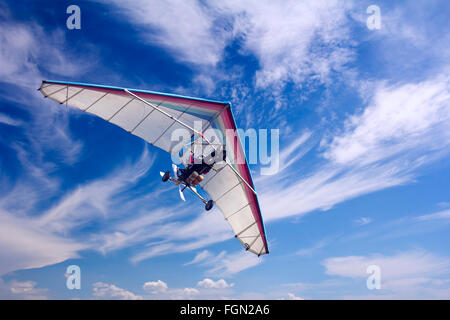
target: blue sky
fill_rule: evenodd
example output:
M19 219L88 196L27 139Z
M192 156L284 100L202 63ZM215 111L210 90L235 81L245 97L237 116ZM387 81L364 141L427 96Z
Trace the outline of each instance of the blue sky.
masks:
M0 6L0 298L99 299L243 299L450 298L450 173L449 12L448 1L220 1L100 1L7 1ZM45 99L36 91L43 79L63 80L152 90L232 102L238 128L280 129L280 170L276 176L260 176L260 165L251 165L269 243L270 254L259 258L243 250L218 210L205 212L200 202L191 196L182 204L175 188L160 183L159 171L169 168L171 156L103 120ZM71 264L79 265L82 273L81 290L66 289L65 270ZM81 30L66 29L66 8L73 3L81 8ZM381 10L381 30L368 30L366 23L368 5L378 5ZM381 270L381 290L369 290L366 286L368 265L378 265Z

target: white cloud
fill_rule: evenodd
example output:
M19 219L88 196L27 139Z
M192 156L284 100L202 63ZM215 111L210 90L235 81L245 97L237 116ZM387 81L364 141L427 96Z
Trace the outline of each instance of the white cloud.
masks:
M197 289L193 288L186 288L182 289L174 289L172 293L177 299L179 295L180 297L181 295L182 299L189 298L193 296L197 295L201 292Z
M449 153L450 137L450 112L448 107L450 100L448 89L448 78L439 76L433 79L419 83L401 84L388 87L381 85L377 87L368 106L362 113L350 117L342 133L335 134L330 142L322 141L321 146L324 150L324 161L317 163L312 169L302 168L302 172L311 172L308 176L300 175L291 183L285 179L274 180L269 184L257 185L260 195L260 201L263 208L265 221L303 214L317 209L326 210L343 201L368 193L413 181L418 174L418 169L444 157ZM290 175L297 173L291 170Z
M57 30L50 33L46 32L41 26L35 23L22 24L14 22L9 16L0 25L3 32L0 34L0 71L1 81L30 89L36 89L40 83L39 81L43 79L42 72L48 72L52 74L68 76L80 76L95 64L96 58L91 55L89 59L85 59L85 56L76 55L66 49L70 46L66 41L62 30ZM46 38L46 42L41 40Z
M450 210L443 210L445 211L436 212L436 213L419 216L415 218L418 221L422 221L441 220L445 220L450 219Z
M326 274L354 278L365 278L368 276L366 272L367 267L371 265L378 265L381 269L382 278L387 281L422 276L440 276L450 273L450 259L446 257L441 257L422 251L410 251L412 252L401 253L391 256L378 255L366 256L352 256L328 258L322 262L326 269Z
M220 258L212 260L211 262L204 265L211 266L206 272L206 274L218 277L229 277L247 269L254 267L260 264L264 259L253 254L250 254L245 251L238 251L233 253L220 255L219 254Z
M262 69L257 74L257 86L264 87L272 83L280 86L283 82L292 81L300 83L309 78L325 81L333 70L342 71L343 65L352 59L352 51L343 45L348 39L346 12L352 7L352 2L326 1L300 2L295 0L289 1L264 2L258 1L235 1L231 0L218 3L218 7L225 12L233 16L234 32L244 39L244 50L257 56Z
M381 288L376 295L344 296L344 298L353 298L372 299L376 298L395 299L411 299L448 298L450 291L450 258L446 257L438 256L422 251L409 251L390 256L382 255L358 256L336 257L324 260L323 263L326 269L326 274L331 275L349 278L359 278L363 280L368 277L366 270L368 266L373 265L379 266L381 270Z
M24 25L2 23L1 27L3 31L0 36L0 74L2 78L2 81L11 82L22 82L21 85L26 84L31 86L34 80L37 79L35 75L39 72L36 64L33 64L30 60L36 57L38 47L35 38L31 29Z
M242 40L244 53L255 54L262 68L257 74L257 85L263 87L272 84L279 85L286 81L303 82L307 77L324 82L333 71L343 71L344 65L354 57L352 51L342 44L348 42L347 12L352 8L351 2L327 1L299 2L294 0L269 2L253 1L238 1L230 0L205 4L200 1L170 1L164 2L143 1L114 1L115 5L120 8L120 12L128 17L131 23L137 25L142 37L149 42L165 47L175 55L179 60L205 66L214 66L223 56L225 47L234 40Z
M67 49L63 33L57 31L46 35L38 25L16 23L9 17L2 24L2 30L8 30L0 36L0 58L1 72L6 72L1 81L13 85L18 85L15 95L2 98L12 99L22 107L33 105L31 120L27 121L26 136L28 140L26 144L13 144L8 146L15 151L22 166L20 177L2 177L2 185L7 191L0 196L0 208L9 214L2 218L9 220L7 225L16 223L18 219L12 219L13 213L23 218L24 222L32 221L39 230L35 233L43 237L42 243L35 238L36 256L40 253L39 246L45 247L52 242L62 245L55 252L62 260L75 257L79 249L88 247L97 249L104 253L144 242L159 236L166 238L172 242L153 244L131 259L136 262L157 255L196 249L212 243L218 242L232 237L232 233L220 215L203 215L189 223L168 221L181 214L185 214L187 210L177 206L156 210L143 209L157 192L151 195L124 200L127 196L120 192L145 174L152 162L147 155L141 159L141 166L128 166L114 172L109 176L77 187L66 194L62 199L52 200L52 207L44 212L37 212L36 208L44 201L59 196L60 180L55 177L54 170L60 163L48 162L46 155L50 152L57 152L56 158L65 164L72 164L78 160L82 150L82 145L71 137L68 124L69 114L55 104L44 100L36 90L45 74L62 74L66 76L76 76L86 71L90 65L79 61L95 62L95 57L86 58L84 53L75 58L71 56L72 51ZM17 250L17 255L7 259L8 249L3 262L5 273L15 266L19 268L45 264L59 262L53 258L45 260L49 253L43 254L37 265L33 259L15 262L21 250ZM94 221L102 223L105 227L102 233L88 234L82 239L70 238L76 231ZM108 219L126 215L134 212L133 219L116 219L109 225ZM2 115L1 123L19 124L8 115ZM193 46L193 51L191 57L195 57L206 48ZM4 237L5 248L15 241L14 237ZM154 226L155 232L147 232L150 226ZM44 44L38 44L43 37L47 39ZM8 178L14 179L14 184L10 186ZM174 7L181 8L180 4L173 3ZM47 56L55 57L50 63ZM63 252L66 244L68 252ZM24 228L28 228L28 224L24 223ZM183 10L178 13L185 15Z
M385 165L381 166L361 169L362 168L354 168L347 170L326 165L316 170L308 177L304 178L300 178L295 182L286 186L283 182L272 183L272 190L267 189L262 186L259 189L261 207L265 208L264 213L264 218L266 222L292 216L298 216L316 210L328 210L338 203L365 194L401 184L411 180L409 174L395 174L395 162L389 166Z
M58 189L58 178L49 178L50 174L54 172L56 166L61 165L73 164L78 160L83 146L81 142L74 139L70 133L69 127L68 112L59 106L43 99L40 93L36 91L42 79L50 75L78 76L86 72L94 63L96 59L90 52L88 44L85 52L81 54L70 50L63 31L59 30L50 32L43 30L41 26L33 22L26 23L19 23L12 18L6 9L2 14L0 42L0 81L2 85L9 89L4 91L1 98L12 103L16 107L30 115L24 119L7 114L0 115L0 122L11 125L20 126L20 139L15 139L14 134L6 147L17 154L17 163L21 165L20 176L2 178L2 183L8 183L7 179L14 179L14 185L8 188L8 192L3 193L0 202L3 209L23 214L30 210L38 200L46 200L47 196ZM52 161L48 161L48 154L54 154Z
M16 270L21 269L37 268L64 261L71 258L77 258L79 251L87 247L85 244L69 239L52 234L47 230L39 227L33 219L19 218L6 212L0 211L0 250L2 258L0 261L0 275Z
M201 4L201 1L179 1L173 0L162 2L158 1L136 0L131 1L114 1L115 5L120 7L120 13L126 15L132 23L138 25L140 34L148 42L164 47L173 53L179 60L200 65L215 65L221 57L223 49L227 42L227 37L226 32L216 25L217 12L213 10L214 3L209 6Z
M281 166L280 171L288 167L297 161L307 153L311 148L310 146L303 146L310 138L312 134L310 131L307 131L298 135L298 138L294 139L289 145L280 152L280 164Z
M312 247L306 248L301 249L296 252L297 255L304 256L309 256L326 246L330 243L330 240L326 239L328 240L322 240L318 242L314 245Z
M64 233L96 218L111 214L109 209L112 207L113 197L125 188L129 188L131 184L135 183L146 174L152 165L154 159L150 158L147 147L142 152L140 159L131 165L126 165L108 175L107 177L79 187L72 191L58 203L40 216L37 222L42 227L54 232Z
M148 292L152 294L156 294L166 292L168 288L167 284L164 282L160 280L156 281L151 281L147 282L143 285L143 289Z
M448 78L441 76L419 83L399 84L387 87L383 82L374 88L374 93L369 95L368 106L362 111L350 117L341 132L335 133L331 141L322 140L323 159L316 162L312 168L302 166L300 174L292 167L281 175L266 179L255 179L265 223L287 217L302 215L315 210L327 210L339 203L362 195L413 181L420 174L419 169L444 157L448 153L450 141L450 114L447 107L450 98L447 90ZM203 213L193 221L169 225L163 230L165 242L151 247L133 257L131 261L136 262L160 255L197 249L231 238L232 234L220 214ZM310 138L310 133L306 132L280 152L289 165L291 157L296 155L296 150L305 148L305 144ZM227 274L234 267L227 268L224 263L221 270ZM295 163L301 165L301 151ZM285 177L296 176L294 180ZM301 172L310 172L307 176ZM186 243L187 238L192 241Z
M194 250L205 247L211 244L224 241L233 238L232 232L218 209L213 209L212 211L206 212L203 211L198 217L190 221L184 222L178 222L167 223L158 227L154 227L152 235L156 237L161 237L166 240L161 243L157 243L135 255L131 259L132 262L137 263L146 259L158 256L163 255Z
M361 217L359 218L354 220L354 222L360 225L366 225L372 222L373 220L371 218L367 217Z
M44 100L41 94L36 90L44 78L61 76L68 77L82 76L92 69L96 64L97 59L94 47L89 44L83 45L83 53L79 52L66 40L64 30L60 29L52 30L45 30L38 24L32 21L25 23L17 22L6 9L2 14L0 41L0 83L8 89L1 93L1 98L14 103L16 107L22 109L31 115L25 120L17 119L13 122L8 121L9 124L17 125L22 123L24 137L19 140L23 143L15 143L8 146L16 150L20 149L23 154L20 160L24 165L24 171L28 170L26 164L31 164L44 170L52 171L54 163L49 163L45 156L50 152L56 152L55 158L58 163L71 164L77 161L82 149L82 143L74 139L70 133L68 112L53 102ZM10 115L5 114L0 117L3 124L7 118L11 119Z
M33 289L36 284L35 282L31 281L27 281L25 282L16 282L12 285L10 289L12 293L17 294L29 292Z
M229 288L234 286L234 283L228 284L225 279L220 279L216 281L213 280L208 278L205 278L197 283L197 286L209 289L212 289L210 288L216 289Z
M305 4L296 1L280 2L278 6L261 3L227 1L206 5L198 1L182 3L172 1L167 4L134 2L126 14L134 18L149 41L155 41L172 51L180 60L201 65L214 65L221 58L224 48L230 40L242 37L243 51L257 55L262 69L257 74L258 85L263 87L270 84L288 81L303 82L307 76L323 82L333 70L343 71L343 65L352 58L352 51L339 45L348 41L345 12L351 7L337 2L317 1ZM387 86L381 83L368 107L362 113L351 117L343 131L328 143L323 144L326 163L302 172L312 172L311 176L297 175L298 179L293 185L283 181L276 188L260 193L264 219L268 221L301 214L318 209L326 210L336 204L359 195L408 182L415 177L414 170L434 160L430 152L441 157L448 147L448 81L443 77L417 84ZM104 253L157 238L162 238L136 254L131 260L137 262L160 255L199 249L211 244L233 238L229 227L218 212L203 214L189 222L167 221L175 215L155 211L146 217L147 212L139 211L139 218L109 226L104 234L92 236L92 245ZM76 62L63 55L65 43L59 32L52 35L50 43L57 44L56 48L37 45L43 30L17 24L4 26L9 32L1 38L0 65L12 75L26 79L25 85L33 87L41 75L36 66L42 58L51 54L55 57L56 65L40 64L53 73L77 75ZM52 233L62 234L100 217L110 209L111 196L128 181L102 180L81 187L58 203L39 220L43 230L46 225ZM216 265L209 271L230 275L260 263L242 253L242 257L234 254L223 257L222 266ZM301 159L304 144L310 137L309 132L297 139L281 154L287 167ZM57 124L58 130L47 130L39 137L50 146L54 135L58 137L59 145L76 145L63 122ZM53 121L46 121L54 115L53 111L36 117L36 122L53 125ZM80 147L65 151L68 159L75 161L80 151ZM78 251L70 245L67 253L61 257L71 257ZM206 262L205 256L199 256L187 264ZM23 163L29 165L33 153L22 156ZM45 173L30 166L36 176L46 177ZM17 193L33 197L27 190L18 188ZM197 81L207 83L210 78L198 76ZM21 203L20 199L11 196L8 205L12 202ZM144 232L147 226L155 227L153 233ZM61 239L51 234L44 234L57 242ZM315 47L316 42L326 49L321 52ZM124 1L116 4L122 6L130 2ZM125 208L134 213L136 207ZM386 124L386 131L378 129ZM43 127L36 126L34 133ZM12 77L5 80L12 83ZM81 209L82 215L75 215ZM37 152L45 154L45 149ZM94 196L97 201L92 205Z
M404 78L410 75L428 76L438 72L442 72L442 69L448 67L450 36L448 32L448 28L442 26L446 18L439 14L442 10L443 2L439 1L432 2L424 0L417 0L417 1L405 3L392 3L388 10L382 8L382 28L376 32L369 33L368 39L378 47L377 53L382 58L378 61L388 61L391 63L383 65L383 72L390 71L390 76L394 78ZM352 16L364 24L367 17L362 11L354 11Z
M90 248L100 248L104 243L98 243L95 239L94 235L86 234L81 238L72 234L78 228L94 221L100 221L107 217L117 216L123 214L122 209L130 204L136 205L136 202L130 201L118 206L115 202L124 200L116 196L122 189L131 187L146 174L153 162L145 148L140 158L136 163L123 165L109 176L97 180L78 187L73 191L68 189L67 196L55 202L54 206L44 212L40 212L32 207L35 199L31 199L31 210L22 214L15 214L0 208L0 251L2 255L0 262L0 275L19 269L37 268L61 262L71 258L77 258L79 251ZM37 195L47 190L36 190ZM6 203L3 198L0 205ZM6 197L11 202L9 193Z
M143 289L151 295L145 298L152 299L172 299L176 300L185 299L193 299L198 297L200 293L199 289L193 288L172 288L174 289L168 287L167 283L161 280L151 281L147 282L143 285Z
M106 231L92 236L92 241L97 249L103 253L106 253L135 245L158 237L164 234L174 224L169 220L181 216L182 208L165 207L151 210L140 210L141 211L136 218L127 219L111 226L107 226ZM139 211L139 204L146 201L145 196L144 199L134 199L134 201L128 210L135 211ZM159 244L164 246L165 241L160 241ZM152 195L155 200L157 192ZM153 232L148 232L149 228L152 228Z
M351 117L347 120L343 134L334 137L324 155L328 159L338 164L350 164L356 162L360 165L370 164L380 160L387 159L402 153L420 150L421 155L426 156L428 152L445 149L450 142L450 111L448 107L450 103L449 78L442 76L428 81L388 87L381 83L377 89L370 104L362 113Z
M191 264L196 264L207 269L205 273L210 276L219 277L230 277L242 271L256 266L262 262L263 258L257 256L244 251L239 251L232 253L228 253L224 250L215 256L208 251L207 257L200 259L196 259L201 254L197 254L195 258L188 263ZM204 279L204 285L210 284L210 279ZM225 284L219 280L220 284L215 285Z
M190 261L184 264L184 265L188 265L200 263L206 261L211 258L214 255L207 250L203 250L197 254L196 255L193 260Z
M345 161L336 161L329 157L323 166L318 165L309 177L299 177L295 183L289 184L284 181L277 183L263 185L260 192L261 205L264 209L263 215L266 222L285 217L303 214L318 209L327 209L340 202L360 195L411 181L414 176L414 170L435 158L427 156L411 159L405 156L409 153L401 152L390 159L374 160L367 166L353 160L349 166ZM232 232L220 213L216 211L203 213L191 221L185 222L167 220L176 217L169 212L165 217L163 212L151 214L142 211L137 218L120 220L119 223L109 226L103 234L92 236L90 245L104 252L121 248L158 238L159 242L149 243L147 247L130 259L133 263L156 256L199 249L211 244L232 238ZM82 187L56 205L39 219L41 226L48 226L51 231L62 233L101 217L111 206L111 197L127 183L130 176L138 177L147 171L137 166L133 174L127 171L117 175L116 179L104 179ZM439 79L419 84L401 85L387 89L383 86L369 105L370 114L380 114L375 109L386 109L382 98L396 96L395 91L403 92L406 86L410 93L412 85L416 91L424 90L430 98L426 106L441 114L442 118L429 117L423 129L416 133L415 141L423 140L428 141L430 136L436 136L444 130L447 113L442 106L446 98L441 85L443 80ZM260 260L242 251L242 256L232 255L223 258L223 265L215 265L209 271L211 275L228 276L258 264ZM411 147L415 154L428 151L433 151L440 156L445 152L445 143L435 143L436 148L430 149L429 145L413 143ZM360 125L347 127L339 137L345 137L344 141L351 142ZM369 117L363 112L361 122L371 128L370 119L389 121L392 116ZM408 139L411 131L407 121L392 120L398 125L406 125L407 130L398 129L394 132L405 132L403 139ZM302 149L310 134L300 136L295 145ZM324 147L335 151L343 146L332 142ZM135 205L144 199L138 199L127 205L127 211L136 209ZM372 146L384 155L383 144L373 142ZM284 154L295 154L294 148L288 147ZM97 194L94 207L88 199ZM146 232L146 227L152 225L152 233ZM367 152L360 156L364 158L371 152Z
M274 180L256 179L265 222L286 217L300 215L318 209L327 210L338 203L361 195L410 182L417 176L417 170L425 165L443 157L448 153L450 141L450 113L447 107L449 100L447 77L440 76L420 83L399 84L386 87L383 83L376 86L367 107L361 112L349 118L342 132L334 135L331 141L322 140L324 161L317 163L309 176L299 175L293 184L282 175L273 177ZM219 215L203 213L199 218L185 224L176 224L167 228L166 243L154 246L131 259L136 262L159 255L196 249L231 237L230 233L225 233L228 227ZM311 135L307 131L281 152L285 163L291 164L290 157L307 142ZM191 243L177 244L178 240L193 238ZM222 267L224 273L230 273L233 268ZM293 169L285 174L295 174ZM179 231L172 234L173 227Z
M12 126L20 126L22 123L22 121L15 119L14 119L7 115L0 113L0 124L4 124Z
M97 282L93 284L93 297L100 299L107 299L130 300L143 300L142 296L136 295L133 293L124 289L118 287L114 285L101 282Z
M19 281L13 280L7 283L5 283L0 277L0 298L5 300L12 299L16 300L19 299L32 300L36 299L39 300L43 300L48 298L48 289L41 288L37 288L37 283L33 281Z
M450 207L450 202L446 202L445 201L437 203L437 207L438 206L442 208L446 208Z
M277 180L281 180L283 177L287 177L290 173L286 169L298 161L310 151L315 144L310 142L312 134L309 130L295 136L289 144L280 150L277 160L276 156L272 156L274 163L271 163L270 166L278 169L276 173ZM266 182L274 180L274 174L267 174L265 175L260 175L254 179L254 182ZM275 164L275 163L278 160L279 164Z
M304 298L299 297L292 293L288 293L288 300L304 300Z
M93 297L100 299L140 300L145 299L185 300L186 299L207 299L216 298L225 293L229 293L232 286L222 279L216 282L211 280L214 286L210 286L208 281L204 282L200 281L199 283L207 283L207 285L198 285L199 289L190 287L180 288L170 288L166 282L161 280L145 282L142 287L146 294L139 295L111 284L99 282L93 284ZM202 281L210 280L211 279L206 279Z

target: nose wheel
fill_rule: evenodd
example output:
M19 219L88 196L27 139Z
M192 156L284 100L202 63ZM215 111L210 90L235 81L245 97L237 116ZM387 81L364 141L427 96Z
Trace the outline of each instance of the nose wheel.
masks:
M208 211L212 209L213 207L213 200L210 200L206 202L205 207L206 211Z
M170 171L166 171L162 177L162 181L165 182L169 180L170 176Z

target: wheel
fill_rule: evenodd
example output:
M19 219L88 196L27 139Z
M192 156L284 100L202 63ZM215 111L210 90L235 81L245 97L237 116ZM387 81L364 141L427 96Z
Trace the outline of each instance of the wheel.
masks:
M208 211L212 209L213 205L213 200L209 200L206 204L205 207L206 211Z
M166 171L162 177L162 181L165 182L169 180L170 176L170 171Z

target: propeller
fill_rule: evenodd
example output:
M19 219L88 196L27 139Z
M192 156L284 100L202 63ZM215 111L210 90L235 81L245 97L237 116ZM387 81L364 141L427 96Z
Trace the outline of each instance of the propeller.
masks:
M172 164L172 168L174 175L175 180L177 177L178 179L178 167L174 164ZM184 201L186 201L182 189L182 185L179 185L179 192L180 198ZM197 192L197 189L195 187L191 186L189 187L195 192ZM165 173L161 171L160 172L161 177L163 177Z
M172 162L172 168L174 175L175 178L178 178L178 167L174 164ZM182 186L180 184L179 186L179 191L178 189L180 197L183 201L186 201L182 190Z
M174 164L172 162L172 167L174 174L174 178L177 178L178 176L177 171L178 173L178 167Z
M182 190L181 185L179 187L179 192L180 198L184 201L186 201Z

